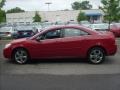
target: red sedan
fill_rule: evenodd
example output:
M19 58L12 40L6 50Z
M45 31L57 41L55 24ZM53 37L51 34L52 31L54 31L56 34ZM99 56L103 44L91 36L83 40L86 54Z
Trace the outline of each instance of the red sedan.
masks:
M103 62L105 60L105 56L112 55L114 55L116 52L117 48L114 35L110 32L102 33L103 32L98 32L82 26L55 26L44 30L37 34L32 37L28 38L21 39L15 40L6 45L3 52L4 52L4 57L15 61L16 63L23 64L27 63L29 60L34 59L53 58L87 58L87 60L91 63L95 64L99 64Z

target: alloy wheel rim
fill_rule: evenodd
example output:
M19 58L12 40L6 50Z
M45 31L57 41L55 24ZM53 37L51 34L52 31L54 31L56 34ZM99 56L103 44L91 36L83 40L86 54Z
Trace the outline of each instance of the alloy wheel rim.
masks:
M104 56L103 52L100 50L93 50L90 54L90 60L94 63L99 63L103 60Z
M15 58L16 62L20 63L21 64L26 62L28 57L27 58L27 53L23 50L18 50L15 54Z

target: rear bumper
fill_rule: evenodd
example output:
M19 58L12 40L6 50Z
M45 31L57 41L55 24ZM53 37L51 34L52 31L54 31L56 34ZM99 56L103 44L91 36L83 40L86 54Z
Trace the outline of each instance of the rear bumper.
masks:
M110 45L109 49L107 51L107 56L114 55L116 54L117 50L117 45L111 45L113 46Z
M120 30L118 31L111 31L114 35L116 37L120 37Z

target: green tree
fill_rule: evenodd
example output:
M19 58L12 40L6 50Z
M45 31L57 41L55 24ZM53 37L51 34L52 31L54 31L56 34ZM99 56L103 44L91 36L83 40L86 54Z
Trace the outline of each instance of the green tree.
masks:
M99 8L105 13L104 19L107 21L109 21L109 25L111 22L118 22L120 19L120 0L101 0L101 1L103 5L104 6Z
M72 5L72 9L75 10L79 10L80 8L80 3L78 2L74 2Z
M80 11L79 15L78 13L77 21L79 22L85 20L87 20L87 18L85 14L85 13Z
M8 10L7 13L16 13L25 12L25 11L18 7L15 7L15 8Z
M36 10L35 15L33 18L33 22L41 22L41 18L37 11Z
M5 3L6 0L0 0L0 10L2 8Z
M5 0L0 0L0 23L7 21L6 20L6 15L5 11L1 9L5 3Z
M89 1L85 1L81 2L75 1L72 5L72 9L74 10L78 10L82 9L86 10L87 9L91 9L92 7L92 6Z
M7 21L6 20L6 15L5 11L1 10L0 11L0 23Z

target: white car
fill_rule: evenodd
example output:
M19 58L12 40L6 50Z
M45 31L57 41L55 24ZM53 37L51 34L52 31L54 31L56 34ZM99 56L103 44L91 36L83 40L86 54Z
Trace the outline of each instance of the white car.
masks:
M107 23L102 23L98 24L92 24L88 27L91 28L97 31L108 31L109 29L109 24Z
M13 27L1 27L0 30L0 35L1 39L3 37L11 37L13 35L11 34L15 32L15 31Z
M80 25L90 28L92 24L88 21L80 21Z

